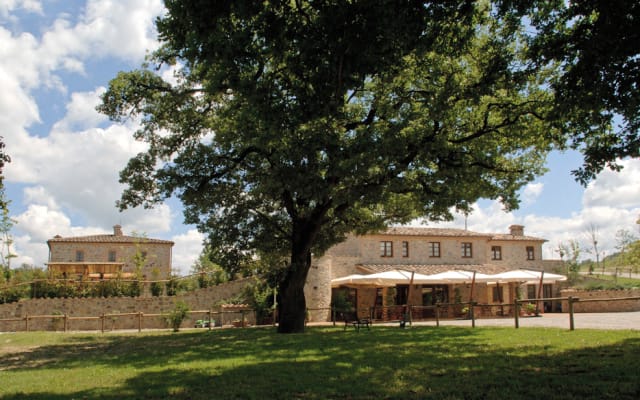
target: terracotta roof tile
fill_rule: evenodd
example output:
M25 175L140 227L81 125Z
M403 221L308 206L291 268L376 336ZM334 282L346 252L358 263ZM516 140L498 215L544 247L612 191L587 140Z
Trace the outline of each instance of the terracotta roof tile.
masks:
M392 227L378 234L385 235L416 236L441 236L464 237L490 237L494 235L490 234L486 234L461 229L447 228L410 227Z
M433 236L456 237L476 237L487 238L492 240L513 241L539 241L543 242L548 240L531 236L519 236L510 234L490 233L481 233L462 229L448 228L411 227L398 226L400 227L391 227L384 231L377 234L380 235L407 236Z
M507 234L493 234L492 236L492 240L513 241L539 241L544 242L548 241L546 239L530 236L523 236Z
M86 243L136 243L145 244L143 243L152 244L168 244L173 245L175 242L166 240L156 239L122 235L105 234L101 235L78 236L74 237L63 237L57 236L47 241L47 243L59 243L63 242Z
M383 272L398 269L408 271L414 271L421 274L430 275L453 270L470 270L485 274L494 274L508 271L514 269L513 265L479 264L414 264L410 265L398 264L360 264L355 267L365 273L372 273Z

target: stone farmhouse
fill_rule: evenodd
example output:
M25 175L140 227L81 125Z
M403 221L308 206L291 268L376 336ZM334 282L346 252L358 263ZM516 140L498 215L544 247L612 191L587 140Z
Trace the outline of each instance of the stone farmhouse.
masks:
M373 308L398 305L430 306L438 303L453 303L457 301L469 301L469 295L473 295L473 300L483 304L512 304L518 294L523 298L550 297L557 292L557 284L535 284L531 282L522 285L478 284L472 289L470 284L418 285L409 290L409 285L398 285L394 288L341 286L333 288L331 280L353 274L370 274L398 269L428 275L455 270L466 270L489 275L517 269L550 270L559 262L542 260L542 245L547 240L525 235L523 225L511 225L507 234L495 233L480 233L459 229L395 227L380 233L349 237L346 241L331 248L320 258L313 260L305 288L305 296L311 319L315 321L329 320L331 302L339 293L348 298L360 317L367 317ZM488 307L483 311L494 316L505 311L499 307ZM560 304L544 303L544 311L557 311ZM423 311L433 313L432 309Z
M141 266L141 277L149 279L162 279L170 276L171 266L173 241L123 235L121 225L114 225L112 234L108 234L73 237L62 237L58 235L47 241L49 252L48 270L51 275L87 279L111 279L117 277L131 277L136 271L136 262Z

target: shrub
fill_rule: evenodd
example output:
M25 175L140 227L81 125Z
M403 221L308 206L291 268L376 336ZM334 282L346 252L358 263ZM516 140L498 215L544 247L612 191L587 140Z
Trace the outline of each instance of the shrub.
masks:
M184 320L189 314L189 309L186 303L182 301L177 301L174 308L169 314L163 316L168 326L172 328L174 332L178 332L181 325Z
M157 297L162 295L163 291L163 286L160 282L154 281L150 284L150 289L152 296L153 296Z

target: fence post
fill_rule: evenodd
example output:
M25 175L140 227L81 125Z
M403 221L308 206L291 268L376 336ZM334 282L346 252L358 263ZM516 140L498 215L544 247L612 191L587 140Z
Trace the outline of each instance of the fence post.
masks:
M142 320L143 314L144 313L140 312L138 314L138 331L140 334L142 327Z
M64 321L63 332L67 332L68 319L68 315L65 313L63 317Z
M469 307L470 316L472 323L472 328L475 328L475 307L476 303L474 302L470 302L469 305L470 309Z
M439 318L440 320L440 303L436 303L435 308L436 326L437 327L439 327L440 323Z
M29 318L28 314L25 314L25 331L28 332L29 332Z
M574 298L571 296L569 296L568 301L569 310L570 322L570 329L572 332L575 328L574 317L574 301L578 301L579 299L578 298Z
M241 310L241 327L244 328L245 326L245 314L244 310Z
M101 318L101 333L104 333L105 329L105 313L102 313Z
M518 329L519 327L519 321L520 305L518 300L517 298L514 302L514 312L515 328Z
M210 307L208 315L209 317L209 330L213 329L212 328L212 325L214 325L214 321L212 317L212 310Z

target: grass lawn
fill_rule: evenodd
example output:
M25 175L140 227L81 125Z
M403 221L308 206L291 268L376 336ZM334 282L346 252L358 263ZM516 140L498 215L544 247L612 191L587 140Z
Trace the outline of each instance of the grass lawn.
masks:
M305 334L277 335L272 328L199 330L121 334L0 333L0 399L366 399L616 399L640 399L640 331L575 330L520 328L414 327L407 329L374 326L370 331L343 331L341 327L309 328Z

